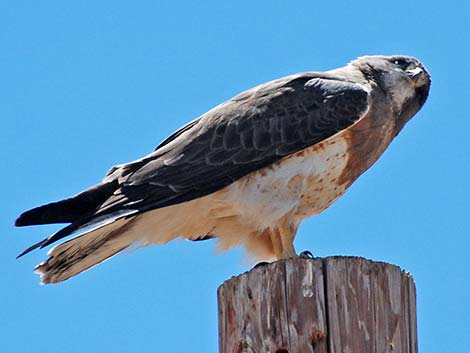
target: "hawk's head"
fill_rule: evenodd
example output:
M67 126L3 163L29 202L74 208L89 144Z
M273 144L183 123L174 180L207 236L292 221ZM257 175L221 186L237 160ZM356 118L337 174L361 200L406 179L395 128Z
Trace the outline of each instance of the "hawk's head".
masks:
M356 67L370 80L374 81L388 96L391 101L393 112L397 119L396 124L396 133L398 133L406 122L418 112L425 102L428 96L431 80L429 73L421 62L415 58L407 56L397 55L393 56L368 56L360 57L350 64Z

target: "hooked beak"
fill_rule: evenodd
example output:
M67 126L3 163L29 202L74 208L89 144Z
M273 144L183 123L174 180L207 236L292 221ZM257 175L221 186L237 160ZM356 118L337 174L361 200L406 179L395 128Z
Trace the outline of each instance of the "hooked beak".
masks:
M405 71L413 83L415 88L417 88L423 86L426 82L427 78L425 72L422 68L418 67L415 68L410 70Z

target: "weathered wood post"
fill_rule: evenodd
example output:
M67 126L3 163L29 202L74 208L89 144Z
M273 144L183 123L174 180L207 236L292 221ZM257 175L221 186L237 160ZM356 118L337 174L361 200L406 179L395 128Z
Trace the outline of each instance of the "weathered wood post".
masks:
M396 266L355 257L330 257L326 258L306 259L299 258L279 261L255 268L248 272L224 282L218 289L219 317L219 353L393 353L417 353L416 308L416 295L414 282L411 276Z

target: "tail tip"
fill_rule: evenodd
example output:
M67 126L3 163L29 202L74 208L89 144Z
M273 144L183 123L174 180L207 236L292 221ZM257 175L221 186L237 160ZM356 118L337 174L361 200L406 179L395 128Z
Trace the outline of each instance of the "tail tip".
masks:
M53 283L52 281L51 283L51 279L46 276L46 272L43 267L45 266L46 262L46 261L39 263L34 269L34 273L35 273L40 276L40 284L43 285Z

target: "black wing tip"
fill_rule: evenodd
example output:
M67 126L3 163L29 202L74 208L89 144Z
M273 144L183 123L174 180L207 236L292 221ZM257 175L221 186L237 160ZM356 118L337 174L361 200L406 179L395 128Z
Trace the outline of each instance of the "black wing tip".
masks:
M47 243L48 239L45 239L41 241L32 245L26 249L16 256L16 259L18 259L29 253L34 250L38 248L42 248L47 245Z
M20 227L26 226L50 224L59 223L69 223L74 221L80 214L75 214L67 208L68 204L74 199L66 199L60 201L54 202L33 208L22 213L15 221L15 226Z
M39 206L24 212L15 220L15 226L19 227L36 225L40 225L54 223L61 223L62 220L55 222L49 220L47 211L51 204L46 204L48 205Z
M20 216L15 220L14 225L14 226L19 227L23 226L24 224L21 218L21 216Z
M20 227L25 226L49 224L62 223L72 223L77 221L97 208L112 195L119 185L117 180L112 181L96 185L72 197L36 207L24 212L16 220L14 225Z
M26 249L22 252L16 257L17 259L38 248L41 249L67 236L75 232L82 225L86 223L89 218L84 218L61 229L47 238L42 240L39 242L34 244Z
M40 225L56 223L64 223L68 221L67 219L49 219L49 214L47 213L48 209L51 204L41 206L37 207L24 212L15 220L15 226L19 227L36 225Z
M15 220L14 226L19 227L34 225L32 220L30 216L30 211L27 211L23 213Z

